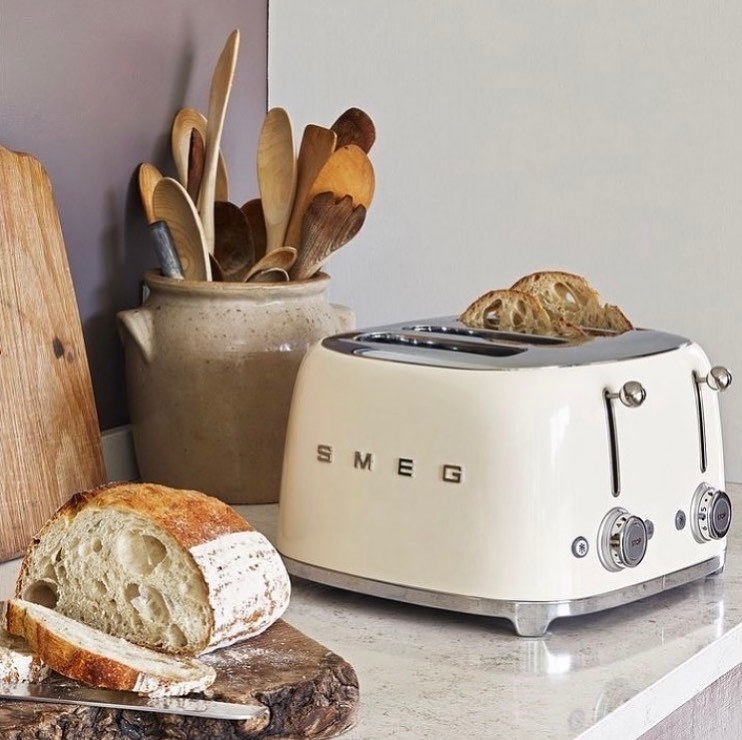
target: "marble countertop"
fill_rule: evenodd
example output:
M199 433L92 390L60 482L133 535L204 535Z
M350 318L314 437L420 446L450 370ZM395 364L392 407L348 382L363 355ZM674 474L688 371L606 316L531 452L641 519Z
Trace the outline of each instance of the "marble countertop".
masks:
M454 613L378 599L296 579L286 621L348 660L358 671L362 701L359 724L343 736L349 740L461 737L472 738L622 740L638 737L719 677L742 662L742 516L733 522L724 573L638 602L593 615L555 620L544 638L516 638L509 621ZM276 506L250 506L237 509L270 538L274 538ZM730 485L728 491L733 499L742 494L742 485Z
M518 638L505 620L453 613L384 600L295 579L291 602L285 617L288 622L352 663L358 673L361 693L360 721L342 737L349 740L461 737L471 738L625 740L639 736L742 661L742 516L733 521L724 573L638 602L594 615L555 620L544 638ZM274 539L277 509L275 505L235 507L256 527ZM11 596L18 569L18 560L0 565L0 598ZM742 494L742 485L730 485L728 491L733 499Z

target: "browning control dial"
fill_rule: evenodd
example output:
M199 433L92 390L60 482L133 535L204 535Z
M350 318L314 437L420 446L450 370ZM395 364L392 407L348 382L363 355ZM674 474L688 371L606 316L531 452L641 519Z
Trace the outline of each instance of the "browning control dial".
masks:
M640 518L631 514L623 508L613 508L604 518L601 524L598 537L600 561L605 568L612 571L618 571L627 567L636 567L643 559L646 552L648 538L647 529L644 521Z
M722 538L728 533L731 521L731 503L727 494L706 484L701 484L694 494L691 510L691 527L695 538L699 543Z

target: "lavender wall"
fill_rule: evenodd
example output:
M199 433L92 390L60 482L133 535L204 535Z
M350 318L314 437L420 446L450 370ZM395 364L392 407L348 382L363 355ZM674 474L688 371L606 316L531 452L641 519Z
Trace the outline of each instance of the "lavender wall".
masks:
M223 147L229 171L232 199L239 203L256 196L255 153L260 124L266 108L267 0L182 0L163 2L148 0L63 0L3 0L0 10L0 145L31 153L44 163L54 186L88 352L101 428L106 429L127 422L122 353L115 325L115 312L137 305L141 273L156 264L149 246L134 176L138 162L151 161L167 174L175 174L169 150L169 126L178 107L192 106L206 112L212 69L229 32L235 27L241 30L241 50L224 132Z

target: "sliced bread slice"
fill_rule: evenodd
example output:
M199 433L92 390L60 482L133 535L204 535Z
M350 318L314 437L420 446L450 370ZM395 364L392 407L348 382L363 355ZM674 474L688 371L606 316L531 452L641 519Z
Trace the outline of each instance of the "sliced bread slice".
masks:
M287 609L291 584L282 560L272 544L224 502L194 491L178 490L158 485L121 483L79 493L56 512L33 541L24 558L16 586L16 597L54 608L58 612L110 634L147 647L178 655L196 655L254 636L267 628Z
M13 599L7 603L5 619L9 633L24 638L44 663L62 675L99 688L132 691L153 696L177 696L205 690L216 678L216 670L193 658L177 658L132 644L120 638L113 637L67 617L49 608L19 599Z
M485 328L539 335L573 337L585 336L580 329L559 317L552 318L535 295L514 289L489 291L478 298L462 313L459 319L464 324L473 328Z
M0 683L38 683L48 676L51 671L47 665L32 651L28 644L23 638L11 634L0 624ZM5 603L0 608L5 609Z
M598 292L582 276L562 271L541 271L524 276L513 284L512 288L535 295L553 319L561 318L572 324L585 328L620 333L633 329L633 325L617 306L603 303Z

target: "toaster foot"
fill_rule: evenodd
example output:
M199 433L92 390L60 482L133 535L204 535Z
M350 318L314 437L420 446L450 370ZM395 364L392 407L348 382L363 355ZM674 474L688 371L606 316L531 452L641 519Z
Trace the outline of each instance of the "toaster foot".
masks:
M513 624L516 633L522 637L544 637L552 621L561 617L585 615L622 605L722 572L724 567L724 553L677 571L616 590L580 599L545 601L528 601L504 600L454 594L391 583L349 574L305 563L282 556L288 572L292 575L346 590L423 606L485 616L505 618Z

